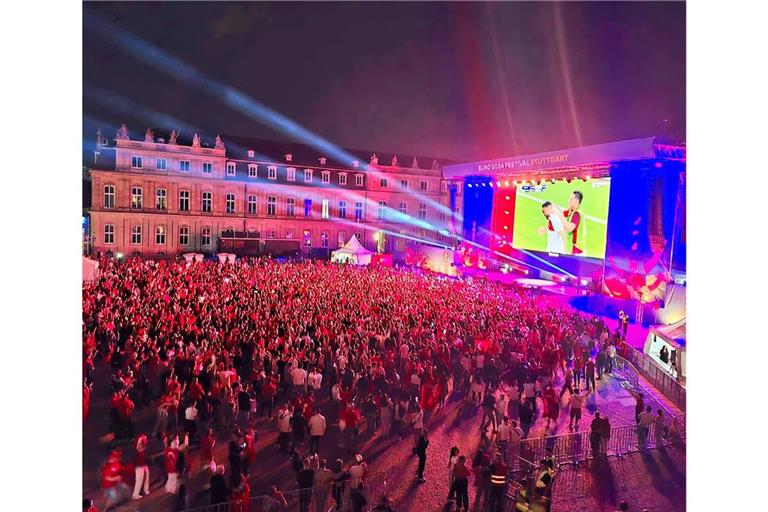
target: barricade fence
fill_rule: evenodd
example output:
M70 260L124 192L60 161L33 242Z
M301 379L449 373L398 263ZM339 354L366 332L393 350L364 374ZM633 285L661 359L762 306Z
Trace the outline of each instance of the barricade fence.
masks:
M331 483L325 487L315 487L304 489L293 489L280 492L287 503L285 509L272 494L263 494L252 496L247 500L235 500L187 509L183 512L259 512L317 510L352 510L352 494L356 491L351 484L351 480L347 479L336 483ZM385 489L372 489L366 484L362 491L367 500L370 507L378 503ZM380 471L367 474L366 480L370 478Z
M685 411L686 405L686 389L672 376L658 365L651 357L636 350L630 350L626 354L629 361L652 385L680 409Z
M558 465L565 464L579 464L594 458L613 456L622 457L632 452L672 445L679 445L685 442L685 419L683 414L666 421L662 427L657 427L653 424L646 429L636 425L630 425L611 427L609 436L603 437L587 431L551 436L529 438L521 441L519 445L510 446L508 457L510 468L513 473L527 470L530 466L529 460L536 464L547 457L553 457Z

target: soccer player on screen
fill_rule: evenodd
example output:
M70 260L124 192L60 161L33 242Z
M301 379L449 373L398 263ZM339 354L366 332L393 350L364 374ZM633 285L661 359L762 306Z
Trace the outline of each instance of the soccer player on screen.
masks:
M574 190L568 201L568 210L563 212L564 218L564 228L567 235L569 235L571 246L571 254L575 255L579 255L583 254L583 250L579 247L578 243L583 243L583 240L580 241L578 235L581 224L581 215L579 211L583 198L582 192Z
M547 236L547 252L565 254L566 233L563 222L563 214L549 201L542 203L542 213L548 220L548 224L546 228L542 227L538 231L543 234L546 230Z

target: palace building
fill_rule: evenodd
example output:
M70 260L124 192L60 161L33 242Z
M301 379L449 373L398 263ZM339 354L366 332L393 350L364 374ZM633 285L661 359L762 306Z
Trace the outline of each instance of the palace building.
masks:
M428 157L404 156L352 150L337 150L327 156L311 146L232 136L204 140L196 134L191 140L184 140L173 131L166 140L147 129L143 139L131 139L124 124L112 142L98 134L96 147L85 163L90 174L91 192L89 251L93 253L165 257L191 252L216 253L223 239L236 237L260 240L298 240L303 254L323 256L347 242L353 234L369 249L377 252L403 253L407 244L416 242L451 247L461 228L461 189L444 178L440 167L447 162Z

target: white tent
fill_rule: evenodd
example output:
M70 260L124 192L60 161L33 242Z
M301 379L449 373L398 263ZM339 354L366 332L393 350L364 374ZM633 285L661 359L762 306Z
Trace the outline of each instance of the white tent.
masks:
M354 234L345 245L337 250L332 252L331 261L339 263L350 263L358 265L366 265L370 264L373 252L366 249L358 240Z
M648 354L654 361L666 371L675 376L674 373L678 372L681 377L686 377L686 317L670 325L653 326L649 331L644 347L644 353ZM662 347L666 347L668 355L665 362L661 357L661 353ZM672 369L673 360L672 356L674 353L674 365L676 372Z
M84 257L82 259L82 276L83 282L92 282L97 278L98 274L98 270L99 264L97 261Z

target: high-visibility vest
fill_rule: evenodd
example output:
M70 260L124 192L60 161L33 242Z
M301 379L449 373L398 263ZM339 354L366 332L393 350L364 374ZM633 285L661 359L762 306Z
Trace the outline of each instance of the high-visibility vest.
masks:
M504 486L506 483L506 473L507 469L505 465L501 464L494 464L491 474L491 485L498 486Z

